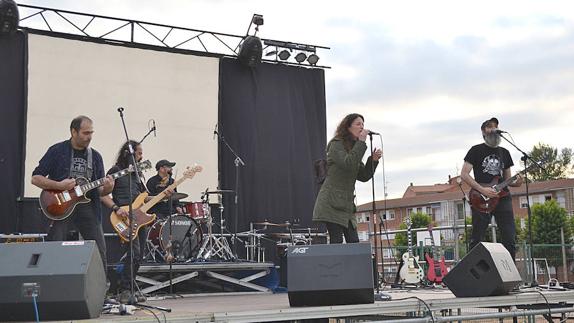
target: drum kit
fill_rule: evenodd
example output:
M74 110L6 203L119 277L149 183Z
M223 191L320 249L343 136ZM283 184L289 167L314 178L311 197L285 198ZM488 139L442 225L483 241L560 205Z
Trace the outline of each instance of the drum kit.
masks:
M181 211L157 220L150 227L147 234L146 250L144 258L145 261L158 263L169 262L187 263L198 260L231 260L235 258L223 233L225 229L225 223L223 213L224 208L220 198L223 194L235 192L230 190L206 191L202 195L201 202L181 202ZM211 210L219 207L220 223L220 233L218 237L213 228L215 223ZM171 200L181 200L187 198L188 194L176 192L171 196ZM217 195L217 203L209 203L209 195Z
M263 247L262 240L272 241L276 245L278 255L283 255L288 246L299 245L308 245L316 243L326 243L326 234L318 232L318 228L300 228L298 223L291 223L287 221L283 223L275 223L266 221L251 223L249 232L238 235L249 237L249 243L245 245L247 252L247 259L252 261L265 262L265 248Z

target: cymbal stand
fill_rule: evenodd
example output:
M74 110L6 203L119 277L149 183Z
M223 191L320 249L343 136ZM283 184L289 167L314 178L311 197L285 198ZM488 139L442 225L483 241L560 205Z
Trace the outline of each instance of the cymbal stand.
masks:
M211 214L208 217L206 225L208 229L207 237L203 241L202 245L197 255L197 259L202 259L207 260L212 258L217 257L223 260L234 260L235 258L228 243L226 238L223 234L224 229L223 210L224 210L223 203L220 203L220 235L218 238L213 232L213 218Z
M265 254L264 252L265 248L261 246L261 234L258 234L256 229L254 228L254 224L250 222L250 229L248 235L249 243L245 244L247 259L254 262L265 262Z

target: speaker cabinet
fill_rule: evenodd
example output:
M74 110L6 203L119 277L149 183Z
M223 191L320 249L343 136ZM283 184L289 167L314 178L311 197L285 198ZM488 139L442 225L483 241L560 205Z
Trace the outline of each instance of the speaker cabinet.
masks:
M370 244L355 243L353 244L340 244L293 246L288 247L287 254L287 264L288 268L287 279L288 294L290 305L294 307L301 306L320 306L373 303L374 299L372 258Z
M0 321L17 320L35 320L35 312L32 295L36 295L40 320L69 320L97 318L101 313L107 287L103 264L95 241L63 241L58 242L40 242L36 243L0 244L0 284L2 291L0 295Z
M501 243L483 243L477 245L444 277L443 281L449 288L456 297L474 297L503 295L508 294L511 290L522 282L521 277L513 260L510 254Z

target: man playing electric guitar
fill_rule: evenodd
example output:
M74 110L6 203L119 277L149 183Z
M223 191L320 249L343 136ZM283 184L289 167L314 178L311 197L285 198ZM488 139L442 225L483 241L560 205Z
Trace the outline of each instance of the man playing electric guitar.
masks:
M472 232L470 244L470 250L485 238L486 231L493 215L501 232L501 242L515 260L515 240L516 232L511 197L507 187L500 192L490 186L511 178L511 168L513 161L508 150L499 146L501 138L497 131L498 121L495 117L482 122L481 129L484 143L473 146L468 152L464 159L464 164L461 173L461 178L474 190L478 191L485 198L499 199L498 203L492 212L486 214L473 206L472 211ZM521 176L517 176L515 181L507 186L519 187L523 181ZM472 169L474 178L469 175Z
M97 179L104 178L104 164L101 156L96 150L89 147L94 130L92 120L86 116L79 116L72 120L70 127L71 138L51 146L42 158L32 174L32 184L44 190L55 190L59 191L72 190L77 185L75 178L84 178L92 181ZM114 186L114 179L109 175L104 181L102 186L88 192L85 196L92 200L88 203L83 203L76 206L70 216L60 221L51 221L48 233L47 240L56 241L64 240L73 222L84 240L95 240L102 259L105 271L106 265L106 248L102 226L100 196L104 196L110 193Z
M109 208L118 215L124 218L128 218L129 214L125 209L119 207L131 204L141 193L146 191L142 174L136 172L132 172L127 176L118 179L112 193L112 197L108 196L102 197L102 202ZM118 299L123 304L128 303L131 294L131 270L133 270L134 279L139 269L146 241L146 230L142 229L137 231L137 237L134 238L132 243L133 261L133 269L130 257L130 244L127 242L122 243L123 252L127 254L123 259L123 270L120 275L119 287L120 291ZM118 153L115 165L108 171L108 175L121 169L129 167L132 164L130 150L130 144L134 152L136 163L140 163L143 158L143 150L142 145L135 141L131 140L123 144ZM139 292L135 295L139 303L145 301L144 295ZM131 192L129 181L131 176Z

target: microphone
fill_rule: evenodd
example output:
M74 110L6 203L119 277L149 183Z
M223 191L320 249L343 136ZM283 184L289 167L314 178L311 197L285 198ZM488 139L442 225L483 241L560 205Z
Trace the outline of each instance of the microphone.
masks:
M508 132L501 130L497 129L496 128L493 132L497 134L507 133Z
M154 137L155 137L157 136L156 131L156 125L155 120L151 120L153 121L153 127L152 129L154 133Z
M218 124L216 124L214 128L213 135L212 141L213 140L214 140L216 135L218 134L217 129L218 131Z
M368 130L368 135L379 135L381 134L370 130Z
M122 107L120 107L116 110L119 112L123 112L124 110L124 108Z

